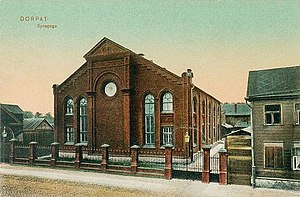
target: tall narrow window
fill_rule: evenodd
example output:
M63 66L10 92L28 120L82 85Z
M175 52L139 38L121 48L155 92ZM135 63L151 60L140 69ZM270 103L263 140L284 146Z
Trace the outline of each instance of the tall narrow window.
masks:
M295 122L296 124L300 124L300 103L296 103L295 106Z
M69 115L73 115L73 112L74 104L72 99L68 99L66 103L66 114Z
M206 128L206 124L205 120L206 122L205 117L205 110L206 108L205 101L202 101L202 142L204 142L205 144L206 140L206 130L205 126Z
M194 139L193 137L193 143L196 145L198 145L198 139L197 124L197 117L195 114L193 118L194 119L193 122L193 135Z
M162 112L168 113L172 113L173 111L173 97L171 93L169 92L165 92L167 93L164 93L162 100Z
M211 128L212 114L211 115L212 111L211 102L209 102L208 113L208 140L212 139L211 138L212 129Z
M144 103L145 111L145 144L148 145L154 145L155 143L155 130L154 115L155 111L154 107L154 96L150 94L148 94L145 98L145 105Z
M166 126L162 127L162 141L163 139L162 144L164 145L168 144L172 144L173 146L173 126Z
M277 124L281 124L281 106L280 104L277 104L273 105L265 105L265 124L270 125Z
M216 138L216 108L214 104L213 109L213 138Z
M74 133L73 126L67 126L66 129L66 142L74 142Z
M80 142L86 142L88 141L87 136L87 103L85 98L82 98L80 101L80 107L79 105L80 115L79 125L80 131Z
M197 108L197 98L195 97L193 97L193 112L195 112L196 114Z

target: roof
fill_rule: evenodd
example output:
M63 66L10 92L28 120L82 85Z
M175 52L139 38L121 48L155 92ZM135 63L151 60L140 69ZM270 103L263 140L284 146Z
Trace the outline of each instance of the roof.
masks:
M15 114L23 114L23 110L17 105L9 104L0 104L0 107L9 112Z
M237 121L235 125L233 126L236 127L245 128L249 126L249 123L248 122L240 121L241 120Z
M224 124L220 125L228 129L231 128L233 128L233 126L227 123L222 123Z
M226 138L226 136L239 135L247 135L251 136L252 135L251 128L252 127L249 127L241 129L234 131L232 131L232 132L225 135Z
M221 105L221 110L225 112L225 116L244 116L249 115L250 117L251 110L250 112L250 108L247 104L243 103L226 103Z
M25 118L23 121L23 130L34 130L44 121L46 121L52 128L53 126L44 118Z
M287 67L271 69L252 71L249 72L248 81L247 97L246 98L247 100L264 99L283 97L287 98L294 97L300 97L300 66L293 66L291 67Z

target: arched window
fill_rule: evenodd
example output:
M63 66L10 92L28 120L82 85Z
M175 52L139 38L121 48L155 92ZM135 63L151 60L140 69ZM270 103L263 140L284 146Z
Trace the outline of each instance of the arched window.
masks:
M155 143L155 126L154 117L155 111L154 100L154 96L150 94L148 94L145 98L144 102L145 112L145 144L148 145L154 145Z
M206 127L205 120L206 122L205 115L205 111L206 107L204 99L202 102L202 142L206 142Z
M196 112L197 110L197 100L196 96L194 97L193 98L193 112Z
M70 97L66 102L66 114L69 115L73 115L74 102L73 101Z
M173 97L171 93L169 92L167 92L163 94L162 101L162 112L168 113L172 113L173 111Z
M79 103L79 124L80 138L80 142L85 142L89 141L87 139L87 129L88 131L87 126L87 102L85 98L82 98Z

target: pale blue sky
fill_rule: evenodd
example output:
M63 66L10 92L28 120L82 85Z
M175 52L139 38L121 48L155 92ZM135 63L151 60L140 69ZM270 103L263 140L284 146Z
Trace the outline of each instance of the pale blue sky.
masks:
M170 1L55 1L30 1L0 0L0 103L17 103L25 110L40 111L44 113L53 110L52 84L62 82L84 62L83 55L93 47L102 37L107 37L137 53L144 53L147 58L179 75L190 67L194 73L194 84L223 102L230 102L243 101L246 91L248 70L251 70L300 64L300 1ZM48 16L47 22L34 21L24 22L19 19L23 16ZM54 29L38 29L37 24L54 24L58 27Z

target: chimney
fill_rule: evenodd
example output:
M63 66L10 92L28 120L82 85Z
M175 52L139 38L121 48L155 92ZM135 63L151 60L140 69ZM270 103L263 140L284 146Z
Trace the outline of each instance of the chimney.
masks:
M238 106L237 105L239 104L235 103L234 106L235 113L237 113L237 110Z

